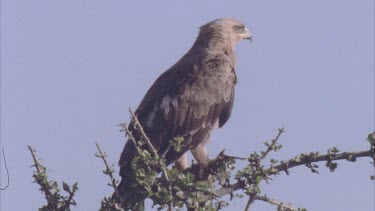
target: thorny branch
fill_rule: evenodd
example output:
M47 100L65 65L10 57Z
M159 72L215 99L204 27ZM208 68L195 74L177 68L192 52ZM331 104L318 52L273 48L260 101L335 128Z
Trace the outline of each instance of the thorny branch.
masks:
M69 195L67 199L68 200L63 200L65 201L62 206L57 210L59 211L63 211L70 210L69 208L71 204L74 204L75 206L75 202L73 200L74 194L76 189L74 185L73 187L73 192L70 191L70 188L66 188L65 186L64 190L66 190L69 194ZM63 184L65 184L64 182Z
M252 204L256 199L256 192L252 193L249 195L249 198L245 208L245 211L250 211L250 208Z
M129 138L133 143L137 151L138 155L142 154L141 153L139 148L137 144L135 139L132 134L129 130L127 124L123 123L121 124L120 125L129 137Z
M155 158L159 159L159 156L156 150L152 144L150 140L145 133L142 126L141 125L138 119L134 113L133 113L131 109L129 109L129 111L133 120L134 120L136 126L139 131L144 139L147 145L151 151L151 152L154 156Z
M259 155L255 151L248 159L255 172L249 175L253 178L238 177L236 182L232 184L228 183L223 185L217 189L202 192L197 189L196 198L199 198L199 203L204 203L212 200L216 200L225 195L233 195L233 192L239 190L245 190L254 185L255 188L257 188L260 181L265 179L266 183L270 178L270 176L275 176L282 172L289 173L289 169L299 166L305 165L306 166L316 173L317 165L313 164L314 163L325 161L330 164L336 164L332 161L341 160L355 161L356 158L365 157L372 157L375 161L375 150L374 143L371 144L371 149L367 151L338 153L338 149L334 148L330 149L327 154L319 155L319 153L309 153L301 154L293 158L286 161L274 162L270 161L271 163L269 167L266 167L260 163L268 156L270 152L279 150L282 146L277 143L282 133L285 132L283 128L280 128L275 138L265 144L268 148ZM182 190L177 191L173 196L172 193L172 184L168 177L167 168L162 160L164 155L160 157L150 141L147 137L134 113L130 111L134 125L144 140L153 156L159 161L159 166L162 170L162 175L165 181L167 181L169 194L187 205L187 207L197 209L197 204L189 197L189 193ZM283 203L271 198L258 195L257 189L253 191L247 192L249 199L245 210L250 210L250 207L254 201L259 200L267 202L278 206L279 210L297 210L289 204ZM225 163L231 160L240 159L245 159L232 156L225 155L223 150L218 156L210 161L207 169L210 174L214 174L220 164ZM184 171L185 174L189 173L196 175L197 168L198 164L192 164L189 168ZM136 143L137 143L132 134L125 126L124 128L129 137L135 144L138 151L140 150ZM170 211L173 207L173 203L172 200L167 203ZM261 180L257 179L261 176Z
M263 179L256 181L248 178L236 176L237 182L230 184L228 179L227 184L222 184L219 189L209 190L210 191L197 188L196 197L199 198L199 206L194 199L189 198L189 193L182 189L173 194L172 189L172 183L168 176L168 170L161 156L157 152L143 130L136 116L130 111L136 128L138 129L154 158L158 160L159 167L162 171L162 181L166 182L168 193L173 198L167 202L168 210L173 210L175 203L184 203L188 208L199 209L200 204L213 200L220 202L219 198L226 195L233 197L233 192L239 190L245 190L249 197L245 210L249 211L252 204L258 200L272 204L278 207L278 210L289 211L305 210L300 208L296 209L290 204L284 203L264 195L259 195L257 191L258 190L247 192L249 187L255 184L257 186L261 180L267 181L271 176L275 176L282 172L289 174L289 169L299 166L305 165L315 173L317 167L314 163L326 161L330 170L334 160L347 160L353 162L358 158L365 157L369 157L373 159L373 165L375 162L375 133L370 134L368 138L371 147L369 151L349 152L337 153L339 152L335 147L328 150L326 154L321 155L318 153L304 153L297 156L286 161L274 162L270 161L270 166L266 168L264 165L261 165L261 161L265 159L271 151L276 151L281 148L281 145L277 145L277 141L284 130L280 129L276 137L269 142L266 142L267 149L259 155L255 152L248 159L250 165L254 167L255 171L251 177L257 177L261 176ZM70 194L66 197L61 196L56 182L47 180L46 169L37 158L35 154L35 150L28 146L34 161L34 166L36 170L33 175L36 183L40 185L40 189L44 194L48 204L39 210L69 210L71 205L75 205L73 198L74 194L78 189L76 185L73 185L73 190L63 181L63 189ZM208 168L210 173L215 174L220 163L225 163L231 160L239 159L243 160L243 158L225 155L224 150L215 158L210 160ZM105 174L108 174L111 179L111 185L115 191L115 195L118 195L116 181L113 176L113 171L106 160L106 154L102 151L96 142L99 153L95 155L102 159L106 167ZM138 145L132 134L125 125L124 129L129 137L129 139L135 143L136 149L141 155L141 149ZM194 164L184 172L185 174L192 173L193 175L197 164ZM221 209L221 204L215 205L217 209ZM121 210L118 206L115 210ZM337 167L335 164L333 169Z
M164 153L162 154L161 159L164 159L166 155L172 147L173 146L171 142L170 142Z
M276 137L275 138L271 140L271 144L269 145L267 149L258 160L260 161L267 157L267 156L269 153L270 152L274 149L273 148L276 144L278 140L281 135L281 134L285 132L284 128L280 128L279 130L278 128L278 133Z
M29 145L28 148L31 153L34 163L33 167L34 166L36 170L36 173L33 173L33 176L35 180L41 187L41 191L44 192L48 204L50 203L50 199L52 195L52 194L50 191L51 188L49 183L43 180L40 176L45 174L45 169L43 168L41 168L41 164L40 163L36 157L35 153L37 152Z
M259 200L264 201L277 206L278 208L282 210L293 211L298 210L295 208L290 204L286 204L278 201L278 200L271 198L270 198L265 195L263 196L259 195L255 195L255 200Z
M325 161L346 160L352 160L358 158L364 157L368 157L373 158L375 155L375 150L367 150L369 151L351 152L345 152L337 154L333 156L329 154L315 156L317 153L303 154L309 158L304 160L299 160L295 158L290 159L286 162L269 168L267 171L270 175L276 175L282 171L288 172L288 170L297 166L306 165L313 163ZM236 190L245 189L244 181L240 180L235 183L226 186L213 191L214 194L219 197L230 194ZM208 201L214 198L211 196L202 196L201 199L203 201Z
M53 181L49 181L46 173L46 169L39 161L36 156L36 152L29 144L28 148L32 156L34 163L35 164L31 167L35 167L36 171L37 172L33 172L33 176L36 183L41 187L40 189L44 194L47 201L47 205L38 210L45 211L55 210L58 211L63 211L70 210L70 205L77 205L73 198L78 189L77 183L73 184L71 189L69 185L64 182L62 186L64 191L65 191L70 195L66 196L68 197L60 195L60 191L58 188L57 182Z
M172 189L172 184L168 176L167 169L166 165L165 164L159 156L158 153L152 144L150 140L145 133L138 119L129 107L129 111L134 121L136 126L141 134L151 152L155 158L156 159L159 161L159 164L161 168L163 177L167 183L168 184L167 188L170 195L171 196L173 196ZM173 200L170 200L168 204L168 211L172 211L173 207Z
M104 153L102 151L97 142L96 141L96 146L99 152L96 156L101 158L102 159L104 163L106 168L104 172L105 174L109 176L111 181L110 186L112 186L114 190L115 197L118 198L119 198L119 194L116 182L116 180L113 175L114 170L108 164L108 163L106 159L107 155Z
M304 165L308 167L314 172L314 163L321 162L330 162L340 160L346 160L354 162L357 158L368 157L375 159L375 149L374 144L371 144L371 149L367 151L338 153L337 149L328 151L327 154L320 155L317 153L305 153L288 160L285 162L281 161L278 165L271 164L269 168L264 168L263 177L265 174L264 180L268 180L269 176L275 176L282 172L290 173L288 170L295 167ZM219 198L225 195L232 195L235 190L245 189L250 185L241 179L234 183L225 185L215 190L211 190L209 194L198 194L201 203ZM259 196L257 192L249 193L249 200L245 210L249 210L252 203L257 200L267 201L276 205L284 210L296 210L289 204L283 203L265 196ZM265 159L268 154L273 150L277 150L282 148L276 144L280 136L285 131L279 128L279 132L275 138L271 140L271 144L267 146L267 150L258 157L255 162L258 168L265 167L260 165L261 160ZM242 159L230 156L224 154L223 150L217 157L209 162L208 169L215 169L218 162L224 162L230 159ZM180 191L175 195L189 207L194 207L192 201L188 198L186 198L187 194L181 191ZM194 164L184 171L189 172L194 174L194 170L197 164Z
M266 158L271 151L274 150L277 142L282 133L285 132L284 129L285 128L280 128L279 130L278 128L278 133L276 137L275 138L271 140L271 144L266 143L268 144L267 149L266 151L262 153L262 155L254 160L257 166L259 166L261 161ZM258 193L254 192L250 194L249 193L249 198L245 208L245 211L250 211L250 208L252 204L256 199L257 194Z
M289 171L288 170L297 166L306 165L313 163L325 161L347 160L350 161L356 159L356 158L367 157L373 158L374 154L374 151L368 150L369 151L351 152L345 152L338 154L333 155L331 154L320 155L316 155L316 153L302 154L301 155L291 159L278 165L272 167L268 169L268 171L270 175L274 175L280 172L285 171L288 175ZM306 159L300 159L302 158L300 157L304 158Z

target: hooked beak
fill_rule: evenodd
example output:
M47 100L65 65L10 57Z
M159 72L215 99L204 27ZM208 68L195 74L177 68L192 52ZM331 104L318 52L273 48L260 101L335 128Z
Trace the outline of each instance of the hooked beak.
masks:
M246 28L245 29L245 35L243 39L247 39L251 41L249 42L252 42L252 35L250 31Z

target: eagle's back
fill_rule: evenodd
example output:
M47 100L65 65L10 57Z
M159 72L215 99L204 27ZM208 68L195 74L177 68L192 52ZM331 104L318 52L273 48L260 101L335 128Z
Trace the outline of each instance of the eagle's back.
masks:
M236 83L236 77L234 69L234 61L230 57L225 54L217 54L211 55L207 53L202 54L198 57L188 53L173 66L162 74L158 78L150 88L138 107L135 113L147 135L156 149L161 155L166 150L171 140L177 137L183 137L184 141L182 145L182 149L178 152L171 149L166 156L167 164L172 163L188 150L195 147L198 143L207 141L213 128L222 126L226 123L230 116L233 104L234 94L234 87ZM131 142L128 142L125 147L120 160L120 167L130 162L133 156L134 151L134 147ZM132 129L132 122L129 127Z

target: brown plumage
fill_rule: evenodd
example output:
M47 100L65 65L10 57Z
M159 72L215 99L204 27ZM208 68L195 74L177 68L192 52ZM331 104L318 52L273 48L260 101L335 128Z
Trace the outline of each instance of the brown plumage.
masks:
M163 73L154 83L148 91L135 112L145 132L160 155L164 153L173 137L183 137L182 149L178 152L172 149L168 151L165 157L168 165L176 161L176 167L182 169L187 167L186 152L190 150L199 164L203 166L207 165L208 159L205 146L214 127L222 127L228 120L232 110L236 80L235 68L236 64L235 49L235 44L243 39L251 39L251 35L247 28L240 22L229 18L220 18L201 26L199 34L190 50L175 64ZM119 186L119 190L125 202L132 201L137 194L134 194L134 174L130 164L132 159L136 155L133 143L128 141L125 146L119 162L122 180ZM133 130L133 122L128 129Z

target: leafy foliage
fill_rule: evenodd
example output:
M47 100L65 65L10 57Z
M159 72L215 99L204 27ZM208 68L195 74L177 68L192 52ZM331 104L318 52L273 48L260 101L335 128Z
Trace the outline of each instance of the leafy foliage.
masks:
M131 165L135 171L136 181L143 189L146 197L152 200L154 210L181 210L184 206L198 210L219 210L230 205L230 201L221 199L225 195L229 195L231 200L235 198L241 198L245 196L249 198L246 211L255 200L266 202L275 205L278 210L290 211L291 210L306 211L306 208L295 208L290 204L281 202L262 194L261 187L265 181L266 185L284 171L288 176L290 169L299 166L305 166L313 173L319 174L317 162L324 162L330 172L334 172L338 166L337 160L346 160L353 163L360 157L372 157L372 164L375 169L375 133L369 134L368 139L370 146L370 150L357 152L342 152L336 147L329 148L324 155L317 152L302 153L286 161L277 160L269 157L271 153L275 153L282 149L282 145L277 142L284 130L279 128L279 133L274 139L264 142L265 151L253 152L246 158L241 158L225 155L223 150L216 158L210 160L209 165L205 171L205 176L201 177L199 165L194 163L186 170L180 171L173 167L166 167L164 156L140 147L146 144L150 144L146 136L139 140L133 140L137 145L138 154L132 161ZM38 210L70 210L70 205L77 205L73 198L78 188L76 183L71 186L62 181L62 189L69 194L63 197L57 182L49 179L46 173L46 169L36 157L33 149L29 145L34 161L34 166L36 170L33 174L34 180L39 186L48 203ZM97 145L99 152L95 155L102 159L106 167L103 173L111 178L108 185L113 187L114 191L113 195L102 200L100 210L123 210L122 201L117 190L118 181L113 177L114 166L107 163L105 154ZM184 140L180 137L172 140L170 147L179 150ZM238 160L243 160L247 162L245 167L236 171L235 166ZM132 210L140 208L135 206ZM375 179L373 174L370 179Z
M71 205L76 206L77 204L73 198L75 194L78 190L78 184L77 182L70 186L66 183L62 181L62 189L69 194L66 196L62 195L59 186L57 182L49 179L46 173L46 167L42 165L40 160L36 158L35 151L30 145L28 147L31 153L35 164L31 167L35 167L36 171L33 172L34 183L35 182L40 186L40 190L45 196L47 203L48 204L43 206L38 210L41 211L69 211Z

